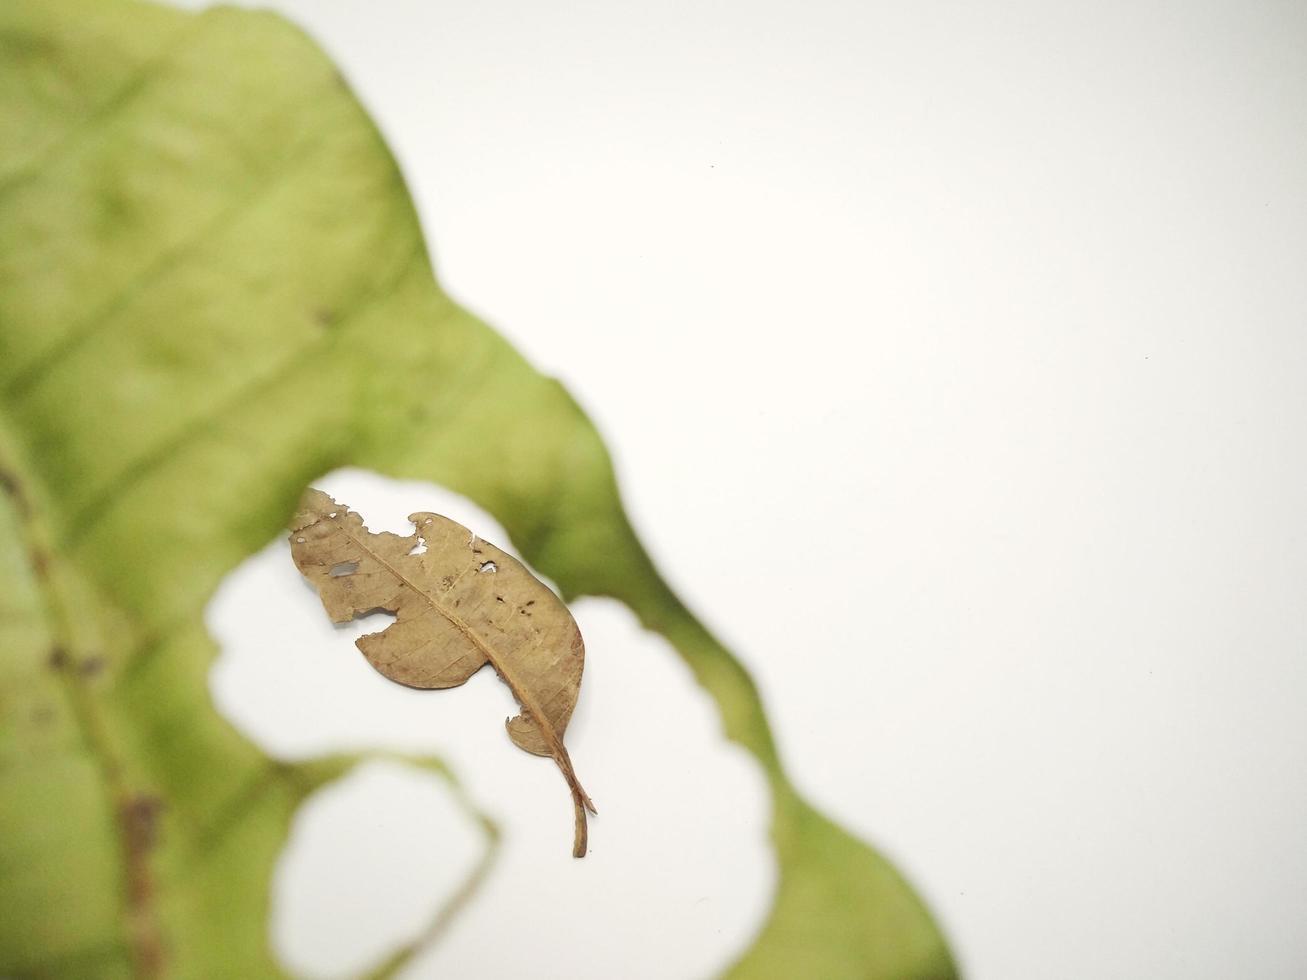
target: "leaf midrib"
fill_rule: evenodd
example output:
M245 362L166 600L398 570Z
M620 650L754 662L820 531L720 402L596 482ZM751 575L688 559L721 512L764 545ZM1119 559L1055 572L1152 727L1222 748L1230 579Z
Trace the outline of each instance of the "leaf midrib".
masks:
M96 697L84 687L69 667L59 671L62 689L84 748L98 769L115 838L119 846L122 881L120 904L125 931L120 941L128 950L142 976L155 976L161 966L161 935L150 888L140 892L129 885L135 876L151 874L143 854L131 842L129 829L121 814L133 798L120 759L114 751L107 734L108 726ZM61 579L67 575L41 515L45 494L37 494L38 481L29 475L20 451L0 415L0 484L11 498L29 568L41 598L52 640L73 664L81 651L74 638L70 597Z
M560 738L534 697L491 646L481 639L468 623L447 607L442 604L382 556L365 541L350 532L348 528L341 524L337 527L344 535L427 603L453 626L484 655L493 668L500 674L521 706L529 712L536 725L545 734L556 759L561 764L566 755Z

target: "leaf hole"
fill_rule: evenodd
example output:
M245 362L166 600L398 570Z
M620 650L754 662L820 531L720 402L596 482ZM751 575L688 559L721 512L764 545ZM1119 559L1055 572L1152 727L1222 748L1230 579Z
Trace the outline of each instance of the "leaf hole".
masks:
M348 562L343 562L333 565L329 572L329 577L341 577L351 575L357 571L359 564L356 560Z
M428 549L424 538L419 537L418 543L407 553L410 555L418 555L426 553Z
M493 561L486 561L479 566L479 572L484 573L493 573L497 571L497 564Z

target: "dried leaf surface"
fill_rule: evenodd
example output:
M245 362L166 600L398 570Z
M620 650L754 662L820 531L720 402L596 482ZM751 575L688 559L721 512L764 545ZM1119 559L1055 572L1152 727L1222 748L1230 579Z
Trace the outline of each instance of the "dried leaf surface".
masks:
M586 809L595 809L578 782L562 738L578 697L584 658L583 637L564 603L516 559L447 517L425 512L409 515L416 530L410 536L369 532L360 515L315 488L307 490L291 525L290 543L295 564L316 589L332 622L343 623L381 608L397 617L384 631L359 637L356 644L374 668L391 680L418 689L458 687L488 662L509 687L523 711L506 722L511 740L525 751L555 759L571 790L575 814L574 857L585 856L587 844Z

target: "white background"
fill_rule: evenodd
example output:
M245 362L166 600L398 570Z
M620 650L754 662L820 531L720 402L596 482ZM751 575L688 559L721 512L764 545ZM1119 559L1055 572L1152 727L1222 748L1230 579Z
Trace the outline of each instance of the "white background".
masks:
M759 678L790 772L815 802L882 846L922 888L974 980L1050 977L1295 978L1307 974L1307 7L1293 2L1035 4L280 2L342 65L405 169L450 292L498 327L543 370L561 377L596 420L614 452L633 520L671 580ZM747 833L727 876L704 885L726 910L705 934L640 944L598 921L593 937L605 975L634 950L650 976L698 976L726 963L757 925L772 873ZM589 632L607 628L610 648L666 652L622 621L621 610L597 607L607 626L587 628L586 728L574 752L602 761L605 674L627 670ZM654 756L647 780L725 777L754 831L766 822L748 761L717 744L697 760ZM695 889L630 889L608 903L694 921ZM539 846L566 850L565 794L546 764L533 768L542 783L522 808L556 810L560 828ZM468 918L445 940L485 949L511 944L515 926ZM596 853L642 847L606 812L596 823ZM641 685L626 677L612 721L641 716ZM510 963L469 953L461 976L506 976ZM621 811L625 783L588 786L603 810ZM222 612L215 630L260 620L252 604ZM478 802L506 818L496 783L473 787ZM683 672L662 678L705 712Z

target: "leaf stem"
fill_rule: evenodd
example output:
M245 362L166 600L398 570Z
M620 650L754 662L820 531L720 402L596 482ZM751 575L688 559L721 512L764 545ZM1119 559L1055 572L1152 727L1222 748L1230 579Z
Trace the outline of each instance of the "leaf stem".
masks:
M574 806L574 838L573 857L584 857L587 850L588 833L586 811L597 814L595 806L581 786L562 741L526 685L520 682L493 648L478 636L462 618L436 600L363 540L353 535L342 521L337 527L341 533L427 603L465 636L467 640L481 652L507 685L514 697L542 734L572 794ZM307 524L295 530L303 530L313 524Z

